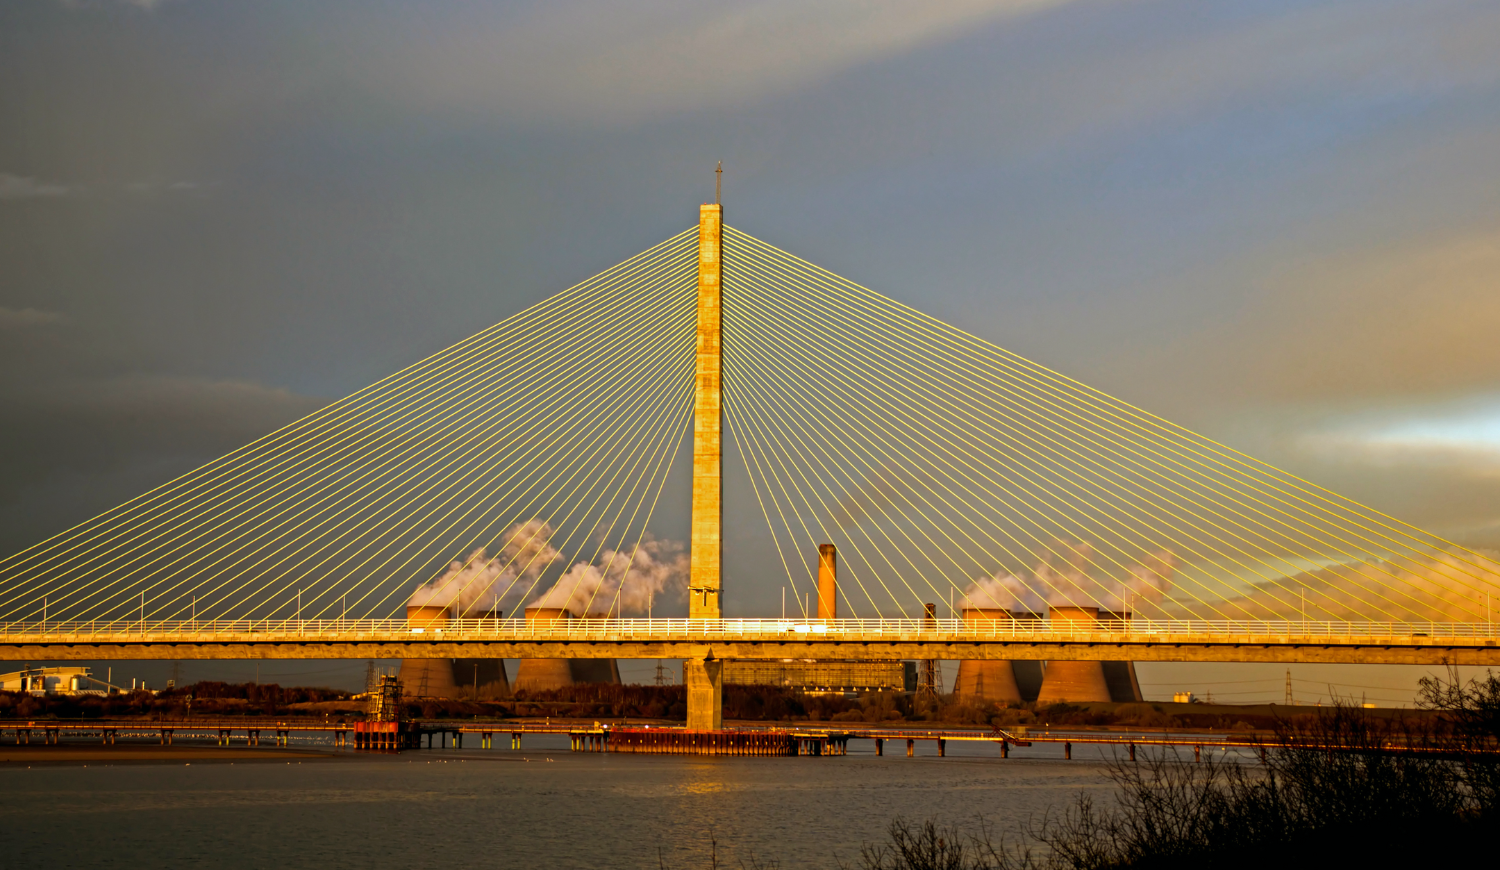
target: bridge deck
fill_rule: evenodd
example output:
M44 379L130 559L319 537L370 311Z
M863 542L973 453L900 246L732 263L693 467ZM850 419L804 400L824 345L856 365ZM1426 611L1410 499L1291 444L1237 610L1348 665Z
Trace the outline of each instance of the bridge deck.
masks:
M791 620L754 618L713 620L659 619L592 620L548 623L519 620L455 620L438 629L413 628L404 620L223 620L30 622L0 624L0 657L27 660L167 659L512 658L631 658L834 659L857 660L934 659L1336 662L1425 664L1500 665L1500 632L1494 623L1426 623L1247 620L1101 620L1093 624L1028 619L972 625L960 620Z

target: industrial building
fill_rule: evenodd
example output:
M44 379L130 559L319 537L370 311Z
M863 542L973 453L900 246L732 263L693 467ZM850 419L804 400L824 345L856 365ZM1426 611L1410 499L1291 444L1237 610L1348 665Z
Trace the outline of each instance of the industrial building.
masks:
M723 682L727 684L774 686L813 692L852 692L885 691L911 692L917 689L917 670L915 661L843 661L786 659L777 661L737 660L726 661L723 670Z
M0 691L25 692L36 694L59 694L63 695L86 694L106 694L109 688L108 684L92 677L89 667L26 667L19 671L0 675Z

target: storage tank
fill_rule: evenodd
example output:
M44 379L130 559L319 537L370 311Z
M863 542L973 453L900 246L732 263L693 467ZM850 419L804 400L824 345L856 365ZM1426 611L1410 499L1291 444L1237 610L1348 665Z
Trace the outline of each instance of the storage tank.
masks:
M545 691L566 687L575 684L570 659L551 659L529 658L520 660L514 685L516 690ZM524 611L527 626L538 627L567 622L573 618L571 612L563 608L532 607Z
M837 601L838 597L837 580L837 553L836 546L832 544L819 545L818 591L817 618L831 620L837 618Z
M1086 703L1091 702L1110 702L1111 696L1102 661L1048 661L1037 702L1042 704L1062 702ZM1082 630L1094 630L1098 627L1100 613L1097 607L1052 606L1049 610L1049 618L1058 629L1066 630L1071 624Z
M954 694L968 700L1004 703L1020 702L1022 698L1012 663L1005 660L960 660ZM962 612L965 626L980 629L1007 629L1014 618L1008 610L1000 608L965 608Z
M399 674L404 693L411 698L460 698L459 689L454 680L452 659L407 659L402 661ZM409 629L415 634L420 631L423 635L433 635L441 631L449 624L450 610L447 606L433 605L407 605L406 616Z

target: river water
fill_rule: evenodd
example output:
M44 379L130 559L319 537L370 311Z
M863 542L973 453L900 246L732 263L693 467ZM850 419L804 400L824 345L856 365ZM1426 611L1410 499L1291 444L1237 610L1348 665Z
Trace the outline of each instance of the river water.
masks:
M525 749L413 751L391 756L358 756L324 761L0 768L0 866L11 868L99 867L330 868L417 867L471 868L709 868L710 837L717 838L720 867L752 866L751 857L789 869L857 866L861 843L882 841L893 816L967 823L981 813L1000 829L1013 829L1088 790L1107 802L1110 788L1097 752L1075 752L1075 761L1042 746L1000 761L994 746L951 744L948 758L934 758L930 742L909 760L900 741L889 741L885 758L852 744L849 756L833 758L723 758L569 753L565 737L529 738Z

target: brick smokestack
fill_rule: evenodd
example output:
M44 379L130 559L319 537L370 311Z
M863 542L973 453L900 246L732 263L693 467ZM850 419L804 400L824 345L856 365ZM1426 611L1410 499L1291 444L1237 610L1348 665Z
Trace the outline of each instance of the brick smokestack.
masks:
M836 546L832 544L819 545L818 598L817 619L837 619L837 553Z

